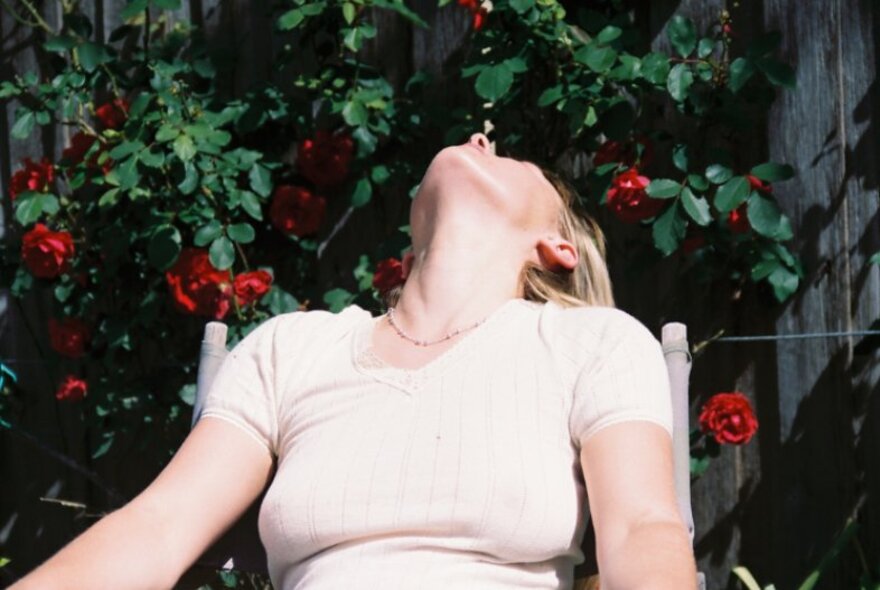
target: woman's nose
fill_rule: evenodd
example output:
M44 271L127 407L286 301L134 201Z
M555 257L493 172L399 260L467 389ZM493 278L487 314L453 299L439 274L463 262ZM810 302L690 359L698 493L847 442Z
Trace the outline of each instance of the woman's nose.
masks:
M470 143L483 150L487 152L491 152L491 147L490 142L488 138L485 134L481 133L475 133L469 137L469 143Z

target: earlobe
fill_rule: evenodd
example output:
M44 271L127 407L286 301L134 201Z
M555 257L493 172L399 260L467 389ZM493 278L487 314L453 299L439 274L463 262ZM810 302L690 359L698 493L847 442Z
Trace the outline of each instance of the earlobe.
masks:
M578 263L578 253L576 247L570 242L561 238L542 238L538 243L538 253L544 265L549 269L553 271L565 270L570 271L574 269Z

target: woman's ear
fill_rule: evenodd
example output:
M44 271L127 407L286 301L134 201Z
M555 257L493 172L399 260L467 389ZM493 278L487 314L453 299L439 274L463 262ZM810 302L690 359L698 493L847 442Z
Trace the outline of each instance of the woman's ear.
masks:
M566 270L571 271L577 266L579 258L577 248L570 242L560 237L550 237L546 238L540 238L537 244L537 251L543 265L547 268L552 271Z

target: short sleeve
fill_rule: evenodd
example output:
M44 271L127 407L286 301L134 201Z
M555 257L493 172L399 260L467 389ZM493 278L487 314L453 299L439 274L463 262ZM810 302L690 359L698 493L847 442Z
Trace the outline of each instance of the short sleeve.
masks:
M646 420L661 425L672 438L673 416L669 376L661 344L641 322L627 313L616 310L604 325L596 344L596 351L580 370L575 380L570 425L572 437L581 446L595 433L610 425L631 420Z
M209 416L220 418L239 427L277 457L276 445L278 428L274 386L273 351L274 335L279 315L263 322L244 337L228 352L221 364L203 402L200 419Z

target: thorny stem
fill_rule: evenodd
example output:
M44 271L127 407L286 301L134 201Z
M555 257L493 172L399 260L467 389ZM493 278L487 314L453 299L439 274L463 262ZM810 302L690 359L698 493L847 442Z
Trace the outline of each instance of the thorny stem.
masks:
M0 0L0 3L12 17L15 21L25 26L33 28L39 26L39 23L33 22L26 19L20 15L4 0Z
M36 8L29 0L20 0L21 2L27 9L35 19L37 23L30 23L29 26L38 26L47 32L53 34L55 32L46 21L45 21ZM4 0L3 4L9 8ZM10 10L14 15L16 15L14 11Z

